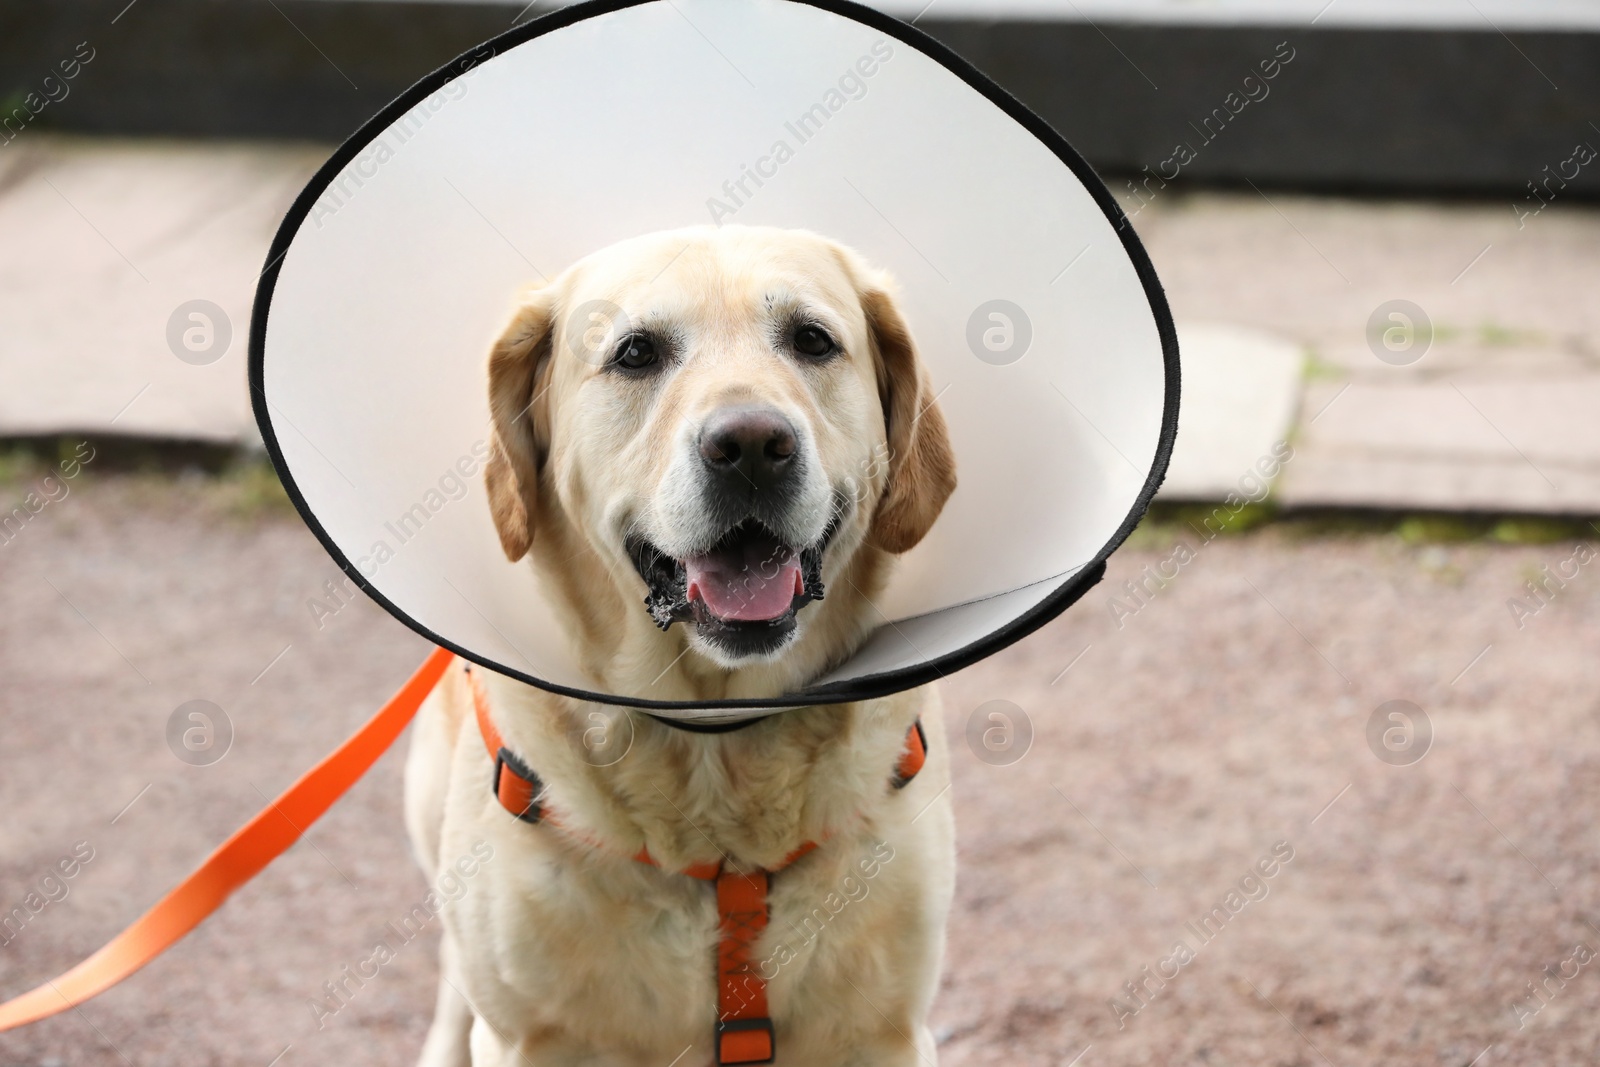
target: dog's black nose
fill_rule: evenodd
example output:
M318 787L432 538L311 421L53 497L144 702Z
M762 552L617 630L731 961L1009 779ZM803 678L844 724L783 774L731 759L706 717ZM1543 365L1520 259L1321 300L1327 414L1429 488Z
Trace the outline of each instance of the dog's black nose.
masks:
M714 412L703 424L699 440L699 451L705 465L715 474L730 483L730 488L765 490L777 485L790 470L797 447L797 438L793 425L774 408L741 406L725 408Z

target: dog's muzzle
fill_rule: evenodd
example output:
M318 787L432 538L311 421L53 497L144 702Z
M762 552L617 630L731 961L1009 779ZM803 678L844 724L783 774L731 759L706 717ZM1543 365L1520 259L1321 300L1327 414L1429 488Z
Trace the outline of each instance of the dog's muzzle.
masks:
M816 529L816 515L805 515L809 458L800 435L786 416L769 406L731 406L714 411L703 423L695 443L693 473L701 512L695 524L707 533L698 541L707 545L675 556L642 535L629 539L626 550L649 591L644 604L656 624L664 630L679 621L693 624L697 633L733 656L771 654L796 630L796 613L809 602L823 599L822 561L849 500L838 493L827 496L830 519L819 537L797 544L795 529Z
M671 557L644 538L631 539L626 549L648 590L644 605L654 621L664 632L675 622L693 622L698 632L730 652L747 656L776 650L796 627L796 613L807 604L824 599L821 561L838 527L838 514L815 543L798 550L784 543L753 518L729 530L711 550L681 559Z

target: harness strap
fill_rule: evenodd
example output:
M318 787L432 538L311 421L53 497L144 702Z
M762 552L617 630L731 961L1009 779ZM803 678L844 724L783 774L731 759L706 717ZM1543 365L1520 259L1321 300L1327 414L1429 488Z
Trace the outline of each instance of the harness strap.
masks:
M468 665L464 665L470 684L478 728L488 750L495 762L491 790L501 805L514 816L534 825L543 820L544 812L540 798L544 788L542 779L506 746L490 715L488 698L479 675Z
M768 899L769 871L742 874L728 871L716 878L716 891L721 939L718 948L718 1019L715 1032L719 1065L771 1063L775 1055L775 1034L768 1010L766 981L752 964L753 946L767 926L769 915Z
M819 843L809 840L785 857L777 867L745 874L725 869L721 863L699 863L680 872L689 877L715 883L720 933L717 958L718 1016L715 1032L718 1065L771 1064L775 1057L775 1033L768 1010L767 983L752 962L754 946L769 922L768 892L771 876L817 848ZM509 813L527 823L560 826L559 820L543 806L545 786L539 776L507 747L492 718L487 692L478 673L466 664L478 727L494 764L491 792ZM920 718L907 733L906 742L889 783L895 790L902 789L922 770L927 758L926 736ZM660 867L646 847L633 857L637 861Z

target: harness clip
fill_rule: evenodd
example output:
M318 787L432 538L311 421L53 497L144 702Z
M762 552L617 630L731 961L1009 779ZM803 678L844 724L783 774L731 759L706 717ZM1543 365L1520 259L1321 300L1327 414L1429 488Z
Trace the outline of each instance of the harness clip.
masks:
M716 1026L718 1065L773 1064L775 1055L775 1036L771 1019L763 1016L749 1019L719 1020Z

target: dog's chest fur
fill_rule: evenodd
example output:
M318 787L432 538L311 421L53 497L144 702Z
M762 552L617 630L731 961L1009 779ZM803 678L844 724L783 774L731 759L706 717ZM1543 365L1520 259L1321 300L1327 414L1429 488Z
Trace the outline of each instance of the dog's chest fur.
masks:
M741 869L775 868L804 841L818 841L822 847L772 876L769 925L751 957L767 982L783 1063L842 1063L897 1030L917 1031L929 1001L952 883L947 758L936 702L927 689L854 706L797 710L732 734L685 734L635 714L626 756L601 768L578 740L590 721L584 707L499 678L488 686L495 720L506 740L544 779L561 827L524 824L502 809L488 790L491 764L471 714L459 714L437 860L442 867L485 840L494 851L473 886L444 913L460 958L461 978L476 1009L539 1067L548 1063L666 1064L692 1045L708 1051L716 1012L717 913L713 886L672 870L718 860ZM930 740L928 768L904 791L888 784L907 731L920 711ZM664 870L631 859L646 847Z

